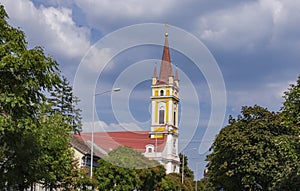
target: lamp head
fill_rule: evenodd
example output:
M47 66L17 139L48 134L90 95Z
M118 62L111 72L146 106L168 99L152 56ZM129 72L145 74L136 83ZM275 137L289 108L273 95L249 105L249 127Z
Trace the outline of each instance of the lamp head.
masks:
M114 88L113 91L116 92L121 90L121 88Z

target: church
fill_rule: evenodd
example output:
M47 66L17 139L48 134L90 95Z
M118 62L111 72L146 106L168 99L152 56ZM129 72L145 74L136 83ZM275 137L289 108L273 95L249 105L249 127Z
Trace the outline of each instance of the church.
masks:
M166 29L165 39L159 73L157 76L157 70L155 65L152 79L151 94L151 104L152 108L151 113L151 126L149 127L149 131L131 131L109 132L94 132L94 161L96 161L113 150L120 146L128 146L136 150L140 151L143 155L151 160L155 160L162 164L165 168L167 173L179 173L180 161L178 151L178 115L179 93L179 86L178 71L173 71L171 62L169 45L168 44L168 32ZM75 150L75 156L80 162L80 166L89 166L90 162L92 133L88 132L89 133L82 133L73 137L71 144Z

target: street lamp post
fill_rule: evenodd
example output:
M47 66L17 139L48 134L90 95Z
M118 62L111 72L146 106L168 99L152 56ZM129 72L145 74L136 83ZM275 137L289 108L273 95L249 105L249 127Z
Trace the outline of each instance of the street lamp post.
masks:
M182 159L183 162L182 163L182 172L181 181L183 185L184 181L184 171L185 159L184 150L182 153L183 157L182 155L183 158ZM191 150L195 150L198 148L193 148L186 150L187 151Z
M94 153L93 155L94 149L94 126L95 110L95 98L96 96L111 92L116 92L122 90L119 88L116 88L102 92L93 94L93 98L92 102L93 100L92 109L92 138L91 143L92 141L91 152L91 156L90 173L90 177L92 180L93 174L93 157Z
M183 157L182 170L182 175L181 179L183 179L181 181L183 185L184 179L184 166L185 156L183 151L182 159Z
M197 185L198 179L198 164L196 161L196 174L195 172L196 176L195 189L195 191L198 191Z
M198 191L197 185L198 181L198 164L201 164L201 162L196 162L196 174L195 172L196 176L196 180L195 187L195 191Z
M198 171L199 169L198 168L200 164L206 164L206 162L204 161L200 161L202 162L196 162L196 166L195 179L196 179L195 184L195 191L198 191L198 183L197 185L198 181ZM205 175L205 170L206 172L205 167L203 172Z

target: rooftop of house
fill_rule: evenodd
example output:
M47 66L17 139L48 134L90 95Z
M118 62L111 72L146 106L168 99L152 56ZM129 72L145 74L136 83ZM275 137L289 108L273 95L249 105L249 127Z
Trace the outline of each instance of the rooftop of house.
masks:
M70 143L72 147L76 149L84 155L90 155L91 153L91 141L87 140L84 140L79 134L75 134L72 138L71 143ZM102 158L106 153L106 151L105 151L99 147L94 147L93 155L97 157Z
M146 150L146 146L151 144L152 145L156 148L157 148L157 152L162 152L165 146L166 142L166 137L162 138L150 138L150 136L149 131L122 131L120 132L94 132L94 144L100 148L107 152L109 152L115 149L120 146L128 146L134 149L143 152L147 151ZM82 133L79 135L74 135L77 137L86 142L91 142L92 138L92 134L93 133L90 132L86 133Z

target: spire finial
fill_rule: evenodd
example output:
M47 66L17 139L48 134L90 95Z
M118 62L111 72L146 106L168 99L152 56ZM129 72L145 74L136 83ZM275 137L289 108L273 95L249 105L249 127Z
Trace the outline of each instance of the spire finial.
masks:
M166 31L165 36L168 37L168 22L166 22L165 27L166 27Z
M163 49L162 60L160 68L160 72L159 76L158 81L162 83L167 84L169 83L169 77L172 76L172 69L170 56L170 52L168 44L168 25L166 22L166 30L164 47Z

